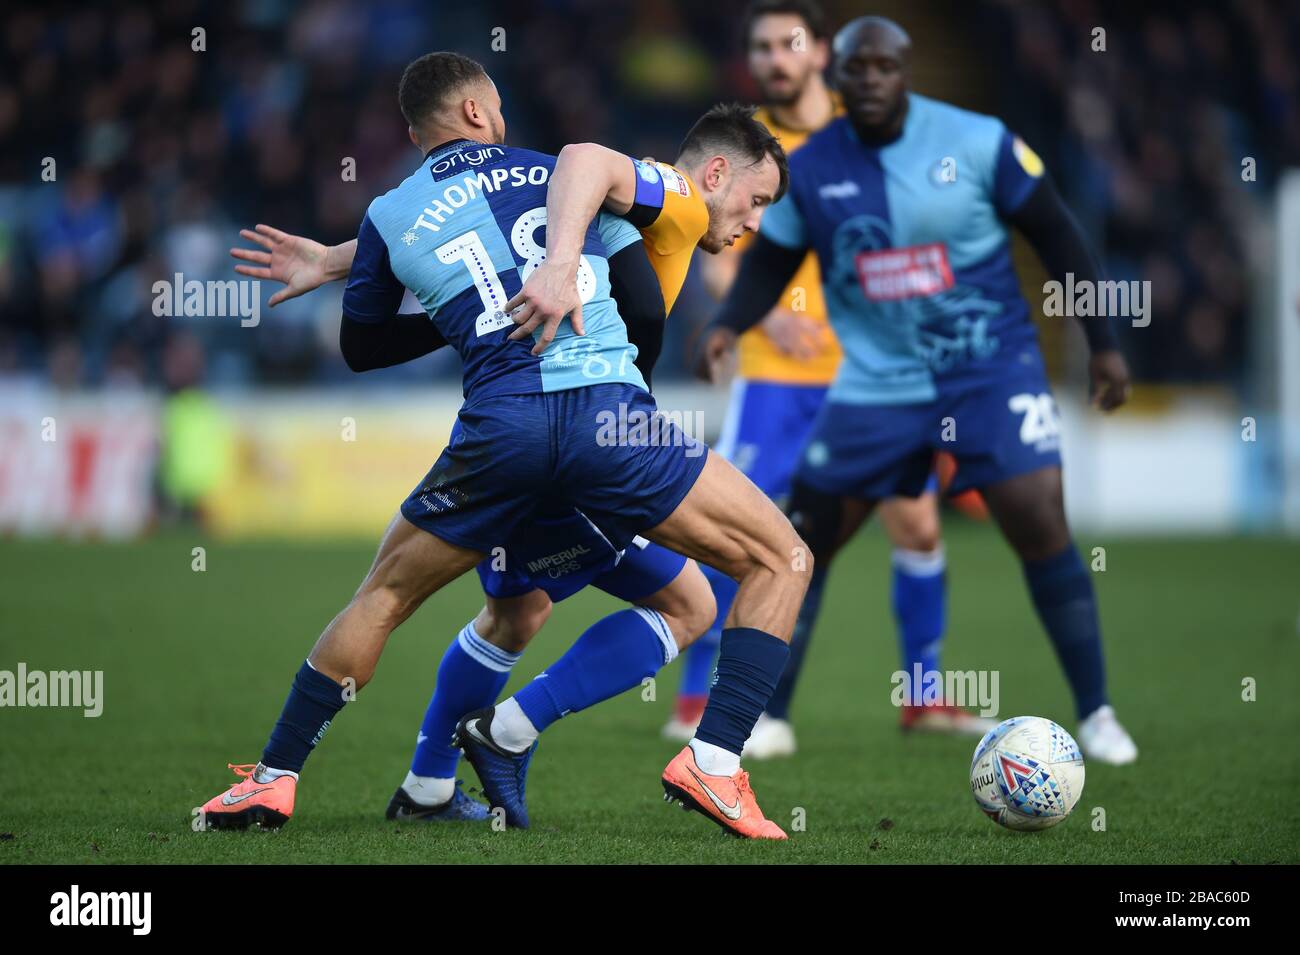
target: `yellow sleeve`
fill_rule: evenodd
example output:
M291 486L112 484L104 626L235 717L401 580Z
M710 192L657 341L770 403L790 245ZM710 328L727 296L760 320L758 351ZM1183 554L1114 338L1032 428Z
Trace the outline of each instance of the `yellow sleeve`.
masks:
M694 249L708 229L708 209L694 185L684 173L667 164L659 163L658 167L664 182L663 207L655 221L641 231L652 265L661 284L666 310L671 310L685 280Z

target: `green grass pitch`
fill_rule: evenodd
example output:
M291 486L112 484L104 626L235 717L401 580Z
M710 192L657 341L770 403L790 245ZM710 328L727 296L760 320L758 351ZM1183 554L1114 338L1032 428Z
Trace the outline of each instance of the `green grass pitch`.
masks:
M748 765L763 809L787 829L800 808L806 825L785 844L751 844L728 838L701 817L664 804L658 774L676 748L658 737L677 684L676 665L660 674L653 702L636 691L561 721L544 735L529 781L532 830L497 832L486 826L387 824L381 812L404 774L441 652L482 600L473 574L436 596L392 637L374 682L342 713L307 766L293 820L279 833L192 832L190 811L234 780L225 763L255 761L295 670L320 630L353 592L373 555L373 542L234 545L176 532L133 544L0 541L0 669L103 669L105 709L97 720L73 710L0 708L0 863L472 862L918 862L1255 863L1300 861L1300 746L1300 547L1272 539L1081 539L1085 555L1104 545L1108 570L1097 575L1113 701L1141 748L1140 762L1123 770L1090 764L1081 804L1064 824L1038 835L1005 832L978 813L966 781L974 740L901 736L888 695L897 652L888 603L888 545L874 528L838 559L794 711L801 752L792 759ZM949 628L945 667L1000 670L1001 715L1038 714L1075 726L1064 680L1031 611L1016 562L991 527L951 520L949 526ZM584 593L559 606L511 679L512 690L559 655L585 625L618 605L604 594ZM206 572L191 571L191 547L206 546ZM1257 701L1242 701L1242 681L1256 680ZM1105 831L1093 830L1096 807L1105 810Z

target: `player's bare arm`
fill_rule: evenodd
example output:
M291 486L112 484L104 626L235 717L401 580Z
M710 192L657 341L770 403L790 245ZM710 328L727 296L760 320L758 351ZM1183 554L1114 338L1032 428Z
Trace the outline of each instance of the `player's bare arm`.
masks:
M230 249L231 256L253 265L235 265L236 272L253 278L280 281L286 286L272 295L268 302L271 307L311 291L323 284L347 277L356 248L356 239L337 246L327 246L308 238L287 233L268 225L258 224L254 230L240 229L241 237L260 246L262 250L237 248Z
M568 315L577 334L584 334L576 279L584 236L590 222L603 206L616 214L630 210L635 194L635 171L626 155L593 143L566 145L560 152L549 183L547 198L546 258L532 273L522 289L505 305L519 327L509 336L513 341L522 339L542 328L532 352L539 355L550 345L561 321Z

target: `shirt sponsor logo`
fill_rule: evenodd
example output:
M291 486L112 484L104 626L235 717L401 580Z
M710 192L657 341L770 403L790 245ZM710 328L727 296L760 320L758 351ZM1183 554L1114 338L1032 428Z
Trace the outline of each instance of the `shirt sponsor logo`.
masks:
M548 572L552 579L581 569L580 557L591 554L590 549L582 545L576 546L526 562L526 567L529 574L534 575L544 571Z
M855 256L855 268L864 294L869 301L894 301L911 298L932 296L953 287L954 279L943 242L896 249L860 252Z
M498 145L470 148L460 148L434 161L429 167L435 181L462 171L469 167L476 167L504 157L504 149Z
M859 195L860 190L856 182L847 180L841 182L824 184L818 190L818 196L824 199L842 199L849 198Z
M681 196L689 198L690 194L690 189L685 177L671 167L658 162L656 165L664 181L665 189L678 192Z

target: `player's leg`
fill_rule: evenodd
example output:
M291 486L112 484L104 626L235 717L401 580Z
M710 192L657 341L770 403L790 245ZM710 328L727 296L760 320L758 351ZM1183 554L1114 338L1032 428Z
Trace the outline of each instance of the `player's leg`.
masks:
M812 555L776 506L746 478L719 457L711 454L694 487L670 517L645 535L663 545L708 562L737 580L737 593L723 629L714 685L694 738L665 769L663 778L666 794L699 811L727 829L754 838L786 838L783 830L762 816L740 764L741 751L777 683L789 653L788 642L813 564Z
M484 554L450 543L412 525L399 512L388 527L373 564L352 600L328 625L297 674L259 762L238 785L201 807L207 824L215 828L244 828L253 823L272 828L282 825L292 813L297 777L310 753L340 711L370 679L389 635L431 594L472 567Z
M291 812L297 776L306 759L347 700L369 681L388 637L430 595L471 568L536 505L537 491L549 477L551 448L548 413L543 395L489 397L462 408L457 420L461 430L390 523L368 574L349 604L329 624L299 671L260 761L239 784L201 807L209 826L243 828L251 822L281 826ZM508 439L512 453L503 457L499 447Z
M790 657L773 694L746 744L743 755L756 759L768 759L793 755L797 750L796 738L789 711L811 641L831 563L839 548L849 541L874 510L873 502L820 491L800 482L787 500L787 508L798 531L809 545L816 560L816 565L792 635Z
M825 387L739 379L734 379L728 409L715 450L733 464L769 497L781 504L787 496L796 460L825 394ZM682 673L673 719L665 726L662 734L671 739L689 741L706 705L709 685L725 619L738 587L733 578L707 565L701 568L710 585L719 611L712 627L683 654Z
M1049 466L982 487L984 498L1005 538L1019 556L1036 611L1051 640L1073 693L1080 725L1077 736L1087 757L1117 765L1132 762L1138 754L1135 744L1116 719L1108 701L1098 609L1090 573L1075 547L1065 513L1060 466Z
M563 655L517 693L495 706L465 713L457 731L493 805L503 807L508 826L528 827L525 787L529 763L539 736L556 721L642 685L703 632L713 618L714 604L709 586L695 562L645 541L631 546L615 569L593 580L595 586L634 605L606 616L587 629Z
M709 627L714 603L708 584L696 563L651 544L652 549L624 558L634 560L663 554L680 569L673 579L655 591L634 601L632 606L609 615L589 627L559 660L545 669L545 677L538 677L498 707L493 729L502 728L497 740L510 749L519 750L531 745L542 731L561 718L643 685Z
M487 818L487 808L462 793L455 775L461 751L452 741L458 722L467 713L494 705L523 651L551 614L552 602L546 593L526 582L511 590L498 574L484 574L485 561L478 565L487 594L484 609L459 632L446 650L439 665L436 685L422 722L409 771L387 806L386 817L391 820L419 819L433 821ZM493 595L499 590L507 595Z
M1033 604L1067 676L1081 723L1076 736L1088 757L1115 764L1130 762L1137 756L1136 746L1114 717L1107 700L1099 618L1091 577L1074 545L1065 512L1059 449L1059 421L1051 392L1042 367L1030 365L999 377L986 386L948 397L940 414L963 423L949 449L958 462L951 489L955 494L971 487L979 489L1003 534L1020 559Z
M945 559L940 531L937 493L928 484L926 492L917 498L893 497L881 502L878 511L881 524L892 546L891 604L899 637L901 669L910 674L917 665L923 672L938 671L945 621Z
M695 785L690 780L710 776L712 789L694 788L693 804L732 832L750 837L785 838L779 827L764 818L739 767L739 754L787 658L790 630L812 566L812 558L782 512L739 471L689 436L640 389L593 385L582 395L559 393L554 411L566 420L596 423L596 428L579 426L564 431L556 474L557 487L619 547L639 533L673 551L723 570L738 581L738 591L723 632L716 680L696 737L664 771L665 788ZM610 426L610 421L639 422L634 431L620 432ZM696 766L695 751L708 767ZM726 809L710 801L719 797Z
M761 722L762 733L756 732L750 743L755 755L778 755L795 751L794 736L789 714L792 699L818 618L832 560L873 511L876 501L901 494L917 496L928 481L930 456L924 433L924 423L931 410L928 404L889 406L858 405L828 401L822 408L800 460L787 509L796 528L811 548L817 562L794 629L789 660Z
M911 674L940 671L946 612L945 556L941 537L936 476L932 474L924 494L917 498L897 497L882 502L879 512L882 525L892 544L891 603L899 638L902 671ZM981 736L996 724L944 700L925 706L918 702L901 706L900 723L902 730Z
M815 566L793 630L789 658L773 693L744 750L744 756L762 759L791 755L796 751L796 740L790 716L790 708L819 614L831 563L841 547L850 540L872 513L875 502L823 491L796 478L788 506L791 520L815 557Z

